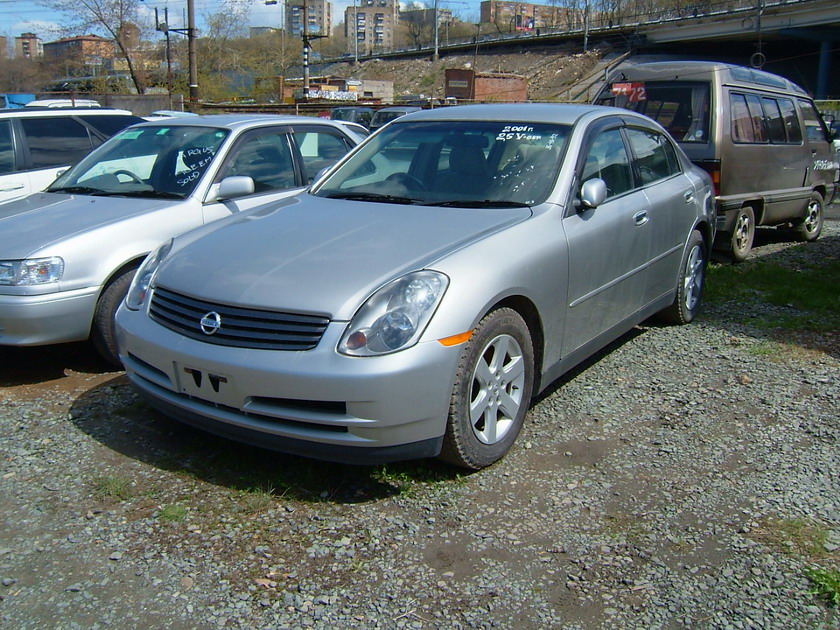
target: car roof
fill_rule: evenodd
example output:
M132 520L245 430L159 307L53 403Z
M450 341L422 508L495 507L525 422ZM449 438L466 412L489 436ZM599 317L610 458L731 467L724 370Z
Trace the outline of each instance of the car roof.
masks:
M462 121L470 120L506 122L513 124L521 124L525 122L533 122L567 124L573 124L587 114L594 116L611 114L625 116L631 115L645 120L649 119L624 109L596 105L545 103L517 103L513 104L483 104L452 106L423 110L407 114L398 120L404 122L423 120Z
M0 109L0 116L5 117L28 117L61 116L70 116L82 114L87 115L135 115L129 110L101 107L43 107L27 106L20 108L10 108Z
M336 128L343 128L339 124L327 119L313 117L289 115L259 114L211 114L205 115L178 117L170 117L139 123L138 126L207 126L222 127L232 129L270 124L309 124L330 126Z

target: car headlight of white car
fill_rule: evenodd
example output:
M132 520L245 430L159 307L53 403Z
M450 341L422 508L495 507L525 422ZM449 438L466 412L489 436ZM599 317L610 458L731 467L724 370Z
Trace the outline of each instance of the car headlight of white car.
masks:
M23 260L0 260L0 285L23 286L40 285L60 281L64 270L64 260L59 257L48 257Z
M410 273L387 284L374 293L361 307L348 326L338 346L339 352L353 356L373 356L391 353L413 346L422 334L445 293L449 280L444 274L432 271L420 271Z
M131 310L138 310L142 308L149 294L149 290L151 286L154 276L160 264L170 251L174 240L170 239L156 250L150 253L138 269L133 279L125 300L126 307Z

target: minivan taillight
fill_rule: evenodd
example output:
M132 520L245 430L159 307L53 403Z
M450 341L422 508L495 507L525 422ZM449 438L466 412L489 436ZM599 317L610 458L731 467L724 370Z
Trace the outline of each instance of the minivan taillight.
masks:
M720 184L721 178L720 165L720 161L704 161L694 163L709 174L713 182L715 195L716 196L720 196Z

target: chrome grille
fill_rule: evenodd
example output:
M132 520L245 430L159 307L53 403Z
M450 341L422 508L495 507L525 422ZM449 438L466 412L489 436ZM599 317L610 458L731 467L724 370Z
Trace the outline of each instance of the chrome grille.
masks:
M317 345L329 322L327 317L277 312L218 304L196 299L159 287L154 290L150 306L150 316L162 325L185 336L208 343L243 348L278 350L310 350ZM199 322L207 315L214 312L220 316L220 327L212 334L204 333Z

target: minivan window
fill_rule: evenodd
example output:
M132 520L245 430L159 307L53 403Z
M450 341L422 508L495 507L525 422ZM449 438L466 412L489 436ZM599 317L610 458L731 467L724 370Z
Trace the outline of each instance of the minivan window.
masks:
M777 102L775 98L767 97L763 97L762 101L769 138L771 143L780 144L786 143L786 137L784 123L782 119L782 115Z
M764 114L759 97L751 94L742 94L732 92L730 96L731 135L734 143L767 143L767 136L764 121Z
M613 83L610 97L600 99L602 104L610 104L644 114L652 118L664 127L678 142L693 143L708 143L710 106L710 86L708 82L670 81L649 81L643 82L623 83L619 82Z
M811 101L799 100L801 110L807 138L812 141L828 141L828 136L826 127L820 115Z
M802 140L802 131L793 101L785 98L779 98L778 103L782 112L787 136L788 143L796 144L800 144Z

